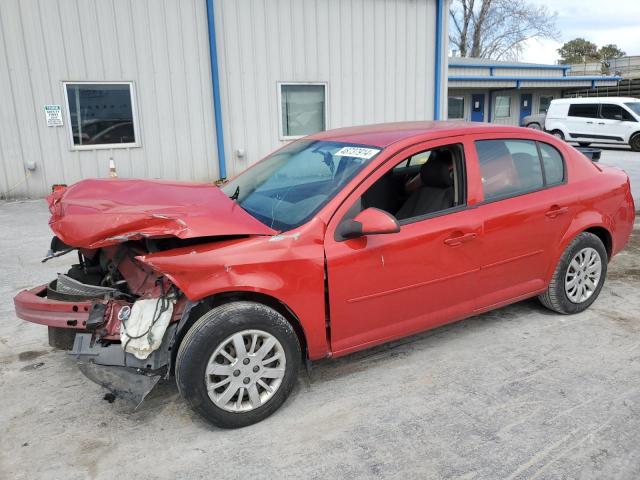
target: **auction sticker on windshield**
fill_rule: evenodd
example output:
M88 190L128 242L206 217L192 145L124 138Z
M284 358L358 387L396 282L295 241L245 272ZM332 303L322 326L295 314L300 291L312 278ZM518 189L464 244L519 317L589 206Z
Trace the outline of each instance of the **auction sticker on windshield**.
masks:
M343 147L333 155L338 156L346 156L350 157L366 159L370 159L381 151L379 149L358 147Z

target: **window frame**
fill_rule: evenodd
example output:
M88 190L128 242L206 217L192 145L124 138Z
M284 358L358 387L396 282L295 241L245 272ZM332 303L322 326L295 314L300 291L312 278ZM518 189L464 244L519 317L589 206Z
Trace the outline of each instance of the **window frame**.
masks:
M462 104L461 115L462 116L453 118L449 116L450 110L448 107L448 111L447 118L449 120L464 120L465 118L465 95L448 95L447 98L447 103L449 103L449 100L453 98L457 100L461 100Z
M546 115L551 105L551 101L555 100L554 99L554 95L539 95L538 102L538 114L544 114ZM542 99L545 98L550 98L549 103L546 110L543 112L541 109Z
M350 207L346 210L338 224L342 223L345 220L350 208L378 181L385 175L389 174L399 165L413 157L423 152L436 150L444 147L457 146L461 153L459 177L461 193L461 203L450 208L400 220L395 217L401 228L407 225L450 214L459 212L474 207L469 205L469 181L467 163L468 159L467 150L467 146L463 139L458 137L454 137L443 143L431 141L420 142L404 149L388 159L373 172L370 173L368 177L375 177L375 180L371 183L355 197L353 202ZM353 195L357 192L359 188L355 188L349 195L344 203L350 202ZM342 239L338 240L336 236L336 241L342 241L347 239ZM406 151L413 152L407 155ZM414 149L419 146L424 148ZM362 182L359 187L366 182ZM391 168L388 164L392 164ZM401 159L397 160L399 156Z
M321 131L326 131L330 129L329 124L329 111L328 107L329 103L329 87L327 81L276 81L277 89L278 117L278 123L279 141L291 141L300 139L313 134L288 136L284 134L283 116L282 107L282 87L292 85L304 85L323 86L324 90L324 130Z
M494 118L497 119L511 118L512 108L512 97L509 93L509 95L496 95L494 102ZM500 115L500 117L497 113L497 106L498 98L501 98L499 97L507 98L508 100L508 113L506 116Z
M83 151L138 148L142 146L137 109L135 81L62 81L63 98L65 99L65 115L68 127L68 138L70 151ZM128 85L130 97L132 114L132 118L135 141L136 142L87 145L76 145L73 140L73 132L67 87L69 85Z
M476 204L477 206L489 204L538 192L565 185L568 183L567 165L566 160L561 150L547 142L525 138L517 138L501 137L499 138L477 138L473 139L473 146L476 159L480 183L480 191L482 194L482 200ZM476 147L476 143L480 141L491 141L489 140L506 141L526 141L535 143L543 179L543 186L537 189L520 192L506 194L494 197L488 200L485 197L485 193L481 181L480 161ZM544 144L553 148L559 153L563 167L563 178L562 182L548 184L541 151L540 144Z
M626 108L621 105L617 103L601 103L599 110L599 118L606 120L619 121L632 122L638 122L635 118ZM604 107L613 107L611 106L619 108L621 113L622 119L618 120L619 119L605 117L603 113ZM624 118L626 113L628 118Z

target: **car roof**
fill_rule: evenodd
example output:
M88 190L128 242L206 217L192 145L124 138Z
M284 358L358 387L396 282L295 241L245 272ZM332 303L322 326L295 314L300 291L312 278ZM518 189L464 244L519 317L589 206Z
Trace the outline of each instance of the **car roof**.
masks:
M591 103L601 103L622 102L627 103L640 101L639 99L631 97L584 97L580 98L574 98L558 99L552 100L552 103L561 104L568 104Z
M494 124L474 122L450 121L417 121L415 122L403 122L376 124L335 129L317 133L305 138L312 140L334 141L374 146L383 148L400 141L419 137L424 140L430 140L458 135L484 133L522 133L523 128Z

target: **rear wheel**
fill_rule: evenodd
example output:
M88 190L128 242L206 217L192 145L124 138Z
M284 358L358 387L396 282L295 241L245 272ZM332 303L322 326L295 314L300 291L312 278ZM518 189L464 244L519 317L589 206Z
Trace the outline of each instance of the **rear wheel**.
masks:
M629 145L633 151L638 152L640 151L640 133L636 133L631 137Z
M176 382L182 395L194 410L214 425L224 428L244 427L263 420L277 410L284 402L295 384L301 360L301 350L297 335L287 320L276 311L262 304L242 301L226 304L213 309L201 317L187 333L180 346L176 361Z
M579 146L582 147L588 147L592 144L588 142L579 142Z
M551 134L557 138L561 139L559 140L564 140L565 137L564 136L563 132L559 130L554 130L550 132L552 133Z
M536 123L530 123L525 126L528 128L530 128L536 130L541 130L541 128L540 124Z
M572 241L563 253L557 266L546 292L538 297L542 304L553 311L564 314L571 314L581 312L590 306L598 296L603 286L607 270L607 252L601 240L595 235L588 232L583 232Z

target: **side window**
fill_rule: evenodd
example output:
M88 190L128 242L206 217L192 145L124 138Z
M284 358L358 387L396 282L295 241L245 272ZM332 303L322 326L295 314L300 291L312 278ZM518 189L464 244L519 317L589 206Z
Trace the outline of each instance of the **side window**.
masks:
M558 184L564 182L564 163L561 154L557 149L546 143L539 143L541 157L545 174L546 184L549 186Z
M540 96L539 105L539 113L547 113L548 110L551 102L553 100L553 96Z
M573 117L594 118L598 118L598 104L571 104L568 112L568 116Z
M464 204L466 196L466 180L465 176L463 146L458 144L439 147L418 153L397 163L387 171L358 199L362 209L377 208L388 212L404 223L409 223L415 219L450 209ZM415 169L404 169L412 166L420 167Z
M601 117L605 119L617 120L636 121L629 112L618 105L612 104L603 104L601 107Z
M544 186L542 170L535 142L522 140L484 140L475 142L477 150L485 200L492 200L521 194L540 189Z

